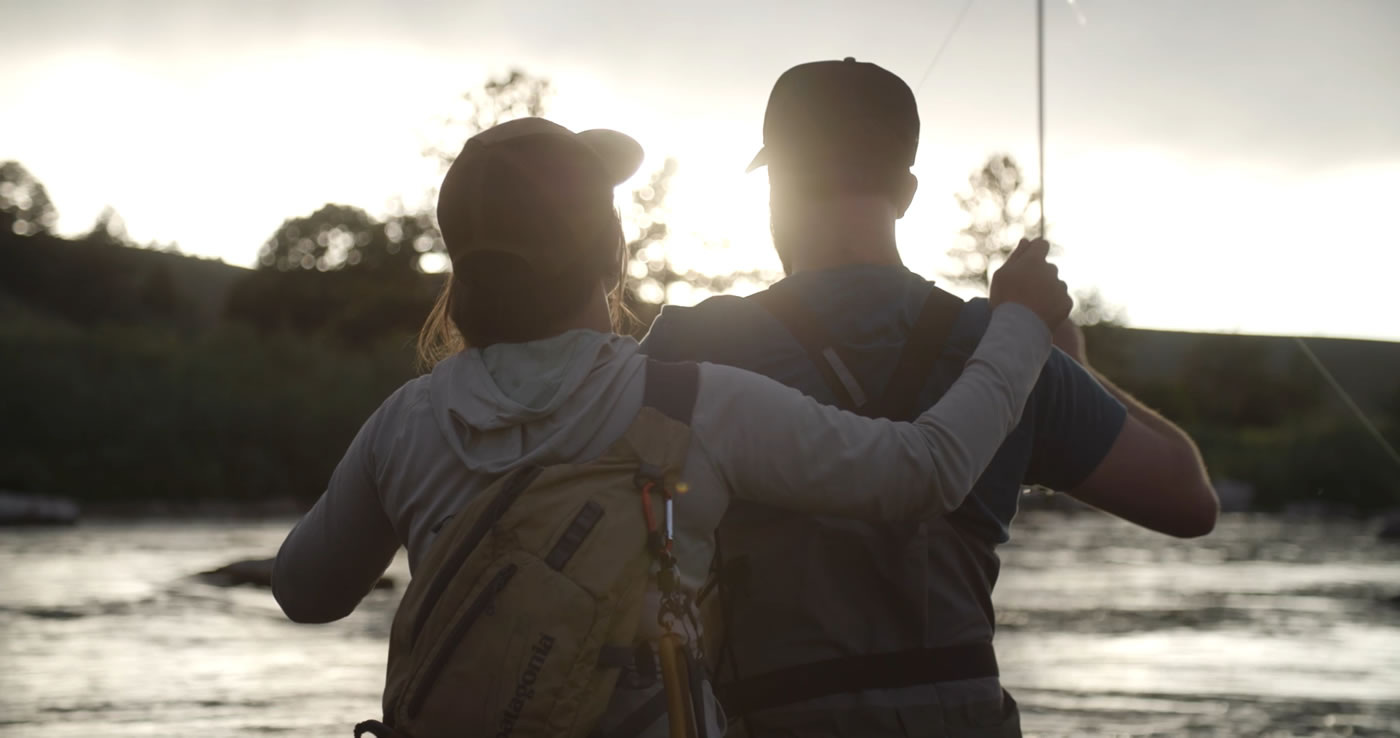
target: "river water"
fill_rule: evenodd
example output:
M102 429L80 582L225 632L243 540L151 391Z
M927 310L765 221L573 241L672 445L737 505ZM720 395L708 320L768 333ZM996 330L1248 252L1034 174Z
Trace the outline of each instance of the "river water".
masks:
M1039 512L1020 516L1013 543L1003 549L1005 568L996 598L999 611L998 649L1006 684L1021 702L1027 735L1298 736L1400 735L1400 545L1377 542L1372 525L1227 516L1213 536L1199 541L1173 541L1097 515ZM213 587L190 575L237 559L270 557L292 521L164 521L91 521L70 529L19 529L0 532L0 735L52 738L110 736L349 736L354 721L377 716L389 624L400 591L377 591L349 618L327 626L298 626L284 620L267 589ZM389 572L406 582L402 556Z

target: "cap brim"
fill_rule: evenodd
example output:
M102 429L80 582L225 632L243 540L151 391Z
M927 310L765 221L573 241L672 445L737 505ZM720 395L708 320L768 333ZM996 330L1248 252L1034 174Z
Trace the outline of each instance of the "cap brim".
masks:
M757 169L769 165L769 159L768 150L765 146L756 154L746 169L744 173L750 173Z
M578 138L597 154L602 163L609 178L614 185L620 185L633 177L640 167L644 158L644 151L637 141L623 133L607 129L592 129L576 133Z

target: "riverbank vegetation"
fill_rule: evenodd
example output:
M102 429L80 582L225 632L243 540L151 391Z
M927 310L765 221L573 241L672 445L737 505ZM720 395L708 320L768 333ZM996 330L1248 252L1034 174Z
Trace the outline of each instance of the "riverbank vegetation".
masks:
M115 213L106 210L86 235L63 239L52 232L56 212L40 180L14 162L0 163L0 469L0 489L62 495L90 504L308 501L316 497L360 424L390 392L419 373L412 342L444 279L424 267L443 252L431 215L422 211L373 216L358 208L333 204L285 221L260 248L255 270L183 255L172 245L137 245L127 238ZM1138 330L1121 326L1121 313L1087 292L1076 315L1085 326L1090 361L1108 377L1194 434L1213 474L1248 492L1233 505L1273 510L1300 504L1339 510L1370 511L1400 507L1400 469L1291 338ZM632 208L625 212L634 287L625 295L635 335L643 333L673 283L719 293L744 280L762 283L778 274L701 274L672 264L661 245L667 239L665 197L678 163L668 160L632 195ZM996 155L970 177L968 191L958 196L971 217L962 241L950 252L962 270L949 279L982 286L1000 255L1029 229L1038 201L1009 157ZM1307 343L1390 445L1400 446L1400 343L1310 338ZM548 97L548 84L515 71L470 96L469 127L482 127L503 116L538 112Z

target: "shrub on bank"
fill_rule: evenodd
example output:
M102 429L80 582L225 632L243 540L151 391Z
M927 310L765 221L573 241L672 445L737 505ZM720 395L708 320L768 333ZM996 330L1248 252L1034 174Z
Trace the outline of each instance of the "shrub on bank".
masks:
M0 429L0 488L59 494L88 501L315 498L361 423L390 392L415 373L407 335L384 340L372 351L349 351L328 340L283 334L261 335L246 326L228 323L204 335L187 335L162 326L106 324L84 329L48 320L8 317L0 327L0 404L7 408Z

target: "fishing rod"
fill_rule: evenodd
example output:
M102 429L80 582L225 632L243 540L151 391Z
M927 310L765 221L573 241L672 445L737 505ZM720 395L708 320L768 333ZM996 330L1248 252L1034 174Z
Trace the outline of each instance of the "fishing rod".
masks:
M1044 52L1045 39L1044 24L1044 0L1037 0L1037 134L1039 183L1038 187L1039 205L1039 238L1046 239L1045 186L1045 97Z
M1038 153L1039 236L1044 239L1046 235L1045 196L1045 92L1044 59L1045 34L1044 29L1044 0L1036 0L1037 54L1037 143ZM914 88L916 94L922 88L954 37L976 0L967 0L956 16ZM1082 24L1085 18L1077 6L1075 0L1067 0Z
M1037 113L1038 192L1040 201L1039 216L1039 237L1046 238L1045 179L1045 0L1036 0L1036 67ZM1400 466L1400 453L1385 437L1326 366L1301 337L1294 336L1293 340L1312 365L1390 459ZM915 92L922 88L976 0L967 0L958 13L916 85ZM1074 10L1081 26L1087 21L1075 0L1065 0Z
M1040 210L1039 232L1041 239L1046 237L1045 193L1045 57L1044 0L1036 0L1037 10L1037 81L1038 125L1037 134ZM1336 392L1345 405L1395 464L1400 465L1400 452L1388 442L1380 431L1301 337L1294 336L1294 341L1331 388ZM1075 4L1075 0L1066 0L1079 14L1080 23L1085 21Z

